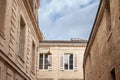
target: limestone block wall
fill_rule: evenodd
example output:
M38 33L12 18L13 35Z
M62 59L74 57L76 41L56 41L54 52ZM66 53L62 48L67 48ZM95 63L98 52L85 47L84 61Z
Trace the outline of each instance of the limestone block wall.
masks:
M64 43L66 44L62 43L57 44L53 43L49 44L50 43L40 43L40 47L38 49L38 62L37 66L38 64L37 69L37 79L40 80L45 80L43 79L50 80L83 80L83 66L82 68L83 61L83 57L86 46L86 43L84 43L85 45L83 46L81 46L81 43L76 44L72 43ZM64 70L66 69L62 70L60 68L60 54L62 53L70 53L77 54L77 68L76 70L72 69L74 70ZM49 70L49 69L44 70L40 69L39 68L39 54L42 53L47 53L49 50L50 47L50 51L52 54L52 69Z
M118 0L106 0L106 3L105 0L101 2L99 10L95 23L93 30L90 37L88 45L85 52L84 63L84 76L85 80L119 80L120 78L119 74L120 72L119 63L120 65L120 58L119 60L120 55L119 51L120 45L119 43L120 39L120 22L119 24L120 3L119 5L120 1Z
M36 65L37 61L36 61L35 57L37 57L37 48L39 45L39 41L43 40L42 39L42 35L39 29L36 18L35 17L34 12L31 8L29 0L0 0L0 36L0 80L36 80L36 76L35 78L36 72ZM22 43L18 42L21 40L19 38L21 22L23 25L23 21L25 26L24 32L22 37L22 41L23 40L25 41ZM20 44L24 46L22 50L22 53L19 54L19 48ZM35 50L33 54L32 48L33 42L35 46ZM39 2L38 0L34 0L36 4L36 5L38 9L39 4L36 3L36 1ZM33 55L34 53L34 57L33 59ZM22 54L22 56L19 55ZM22 18L22 23L21 21ZM34 2L33 3L34 5Z

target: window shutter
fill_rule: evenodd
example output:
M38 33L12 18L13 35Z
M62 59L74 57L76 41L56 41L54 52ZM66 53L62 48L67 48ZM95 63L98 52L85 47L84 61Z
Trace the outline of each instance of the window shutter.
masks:
M54 55L49 55L48 58L48 70L52 70L53 63L52 62L52 56Z
M59 57L59 61L60 65L59 63L60 70L64 70L64 53L63 53L62 54L61 53Z
M77 53L73 54L73 64L74 70L77 70L78 69L77 64Z

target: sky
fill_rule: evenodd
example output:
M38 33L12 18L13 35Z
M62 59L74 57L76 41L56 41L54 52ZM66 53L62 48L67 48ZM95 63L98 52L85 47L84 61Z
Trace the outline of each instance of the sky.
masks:
M40 30L41 30L46 40L71 40L69 39L73 38L88 39L95 19L99 4L100 0L41 0L39 9L38 10L38 18Z

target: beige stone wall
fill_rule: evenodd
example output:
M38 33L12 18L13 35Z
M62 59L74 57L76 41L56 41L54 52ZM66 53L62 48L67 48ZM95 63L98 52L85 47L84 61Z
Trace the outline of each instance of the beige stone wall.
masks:
M105 7L108 5L104 2L106 1L104 0L102 2L101 0L101 5L97 17L93 30L93 31L90 38L89 43L86 50L84 60L84 71L85 77L84 75L85 80L119 80L120 78L120 70L119 66L120 62L120 50L119 52L120 44L119 45L120 37L120 24L119 19L120 9L120 1L118 0L109 0L110 2L110 17L109 14L107 11L108 7ZM112 71L114 68L115 69L114 72L115 70L114 74ZM113 73L114 75L115 73L115 78L113 78ZM109 29L108 31L108 27L112 27ZM107 2L108 4L108 1L106 0Z
M0 0L0 35L0 80L36 80L36 76L35 78L36 72L36 62L37 62L35 58L34 63L35 64L32 64L32 42L36 43L35 44L35 57L37 56L37 48L39 45L39 41L43 40L42 39L42 36L39 30L36 18L35 19L34 11L32 11L29 1L30 0ZM22 52L23 56L19 56L18 50L19 44L19 38L20 26L20 22L21 16L25 24L25 32L23 38L25 38L24 44L24 48ZM32 65L34 65L34 70L32 70ZM38 4L36 4L37 6L38 9ZM20 44L22 44L21 42Z
M43 79L48 80L46 79L51 80L49 79L56 80L83 80L83 70L82 66L83 62L83 56L85 49L86 42L85 44L84 42L84 46L80 46L82 43L80 44L81 43L74 44L76 43L57 43L59 44L51 43L52 44L47 43L43 44L45 43L40 43L40 46L38 50L38 57L39 59L39 54L42 53L47 53L49 51L49 47L50 47L50 51L52 54L52 61L53 59L52 64L52 70L42 70L38 68L39 66L39 61L38 59L37 74L37 79L40 80L45 80ZM60 70L60 54L63 53L77 53L77 65L78 69L76 70ZM78 45L79 45L79 46L75 46Z

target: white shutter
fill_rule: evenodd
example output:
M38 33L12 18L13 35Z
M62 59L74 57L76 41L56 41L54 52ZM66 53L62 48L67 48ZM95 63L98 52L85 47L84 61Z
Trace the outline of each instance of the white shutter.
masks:
M62 53L61 55L60 53L59 60L59 64L60 70L64 70L64 53Z
M52 70L53 63L52 62L52 55L48 55L48 64L49 62L48 70Z
M77 62L77 53L73 54L73 66L74 70L77 70L78 69Z

